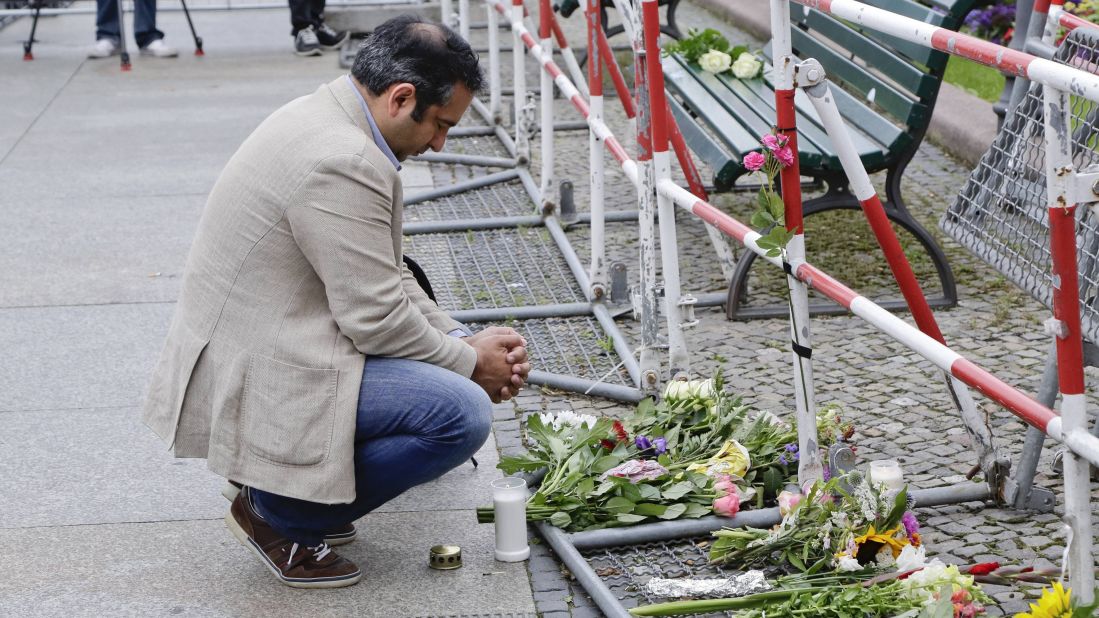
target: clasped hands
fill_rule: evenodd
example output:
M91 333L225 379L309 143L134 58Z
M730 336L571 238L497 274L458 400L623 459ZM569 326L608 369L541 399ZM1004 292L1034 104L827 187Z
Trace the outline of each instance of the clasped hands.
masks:
M463 340L477 352L477 361L471 379L485 390L495 404L515 396L525 382L530 369L530 364L527 360L526 343L523 337L513 329L505 327L489 327Z

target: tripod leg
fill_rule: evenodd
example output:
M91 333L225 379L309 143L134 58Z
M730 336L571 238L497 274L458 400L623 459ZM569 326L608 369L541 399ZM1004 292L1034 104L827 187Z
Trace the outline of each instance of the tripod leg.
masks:
M120 66L121 71L130 71L132 67L130 61L125 32L125 25L123 5L123 0L117 0L117 6L119 22Z
M202 39L197 35L185 0L181 0L182 7L184 12L196 47L194 55L199 56L204 56L203 46L202 48L203 43Z
M42 0L36 0L35 5L35 13L32 24L32 28L28 40L24 44L24 55L23 59L26 61L34 60L32 50L35 40L35 35L37 26L39 19L42 6Z

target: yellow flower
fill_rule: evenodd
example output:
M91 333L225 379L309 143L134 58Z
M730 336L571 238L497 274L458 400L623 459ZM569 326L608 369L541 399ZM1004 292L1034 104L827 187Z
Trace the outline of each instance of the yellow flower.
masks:
M1030 604L1030 612L1017 613L1014 618L1071 618L1073 612L1070 598L1071 590L1063 588L1062 584L1058 582L1053 584L1053 589L1043 589L1042 595L1037 604Z
M908 545L909 543L906 537L896 538L899 528L895 528L878 534L872 524L866 534L855 538L855 543L860 546L869 542L876 542L881 544L890 548L895 559L900 554L904 546Z
M750 466L750 459L748 450L735 440L728 440L723 445L719 452L703 463L695 463L688 466L687 471L703 473L715 478L721 475L726 474L741 478L746 474Z

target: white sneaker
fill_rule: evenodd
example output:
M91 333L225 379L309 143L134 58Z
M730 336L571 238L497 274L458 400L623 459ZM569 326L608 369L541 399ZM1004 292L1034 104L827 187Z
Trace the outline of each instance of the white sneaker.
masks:
M140 49L140 55L151 56L165 58L178 56L178 51L174 48L169 46L163 42L163 39L157 39Z
M86 57L94 59L110 57L119 53L119 45L113 39L107 38L99 38L88 53Z

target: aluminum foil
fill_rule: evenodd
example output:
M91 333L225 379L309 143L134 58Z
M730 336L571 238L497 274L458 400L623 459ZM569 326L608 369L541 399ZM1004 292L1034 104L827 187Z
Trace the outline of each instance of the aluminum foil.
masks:
M649 580L645 586L652 595L671 598L709 596L736 597L745 596L771 590L772 586L768 583L763 572L758 570L753 570L727 578L705 579L672 579L654 578Z

